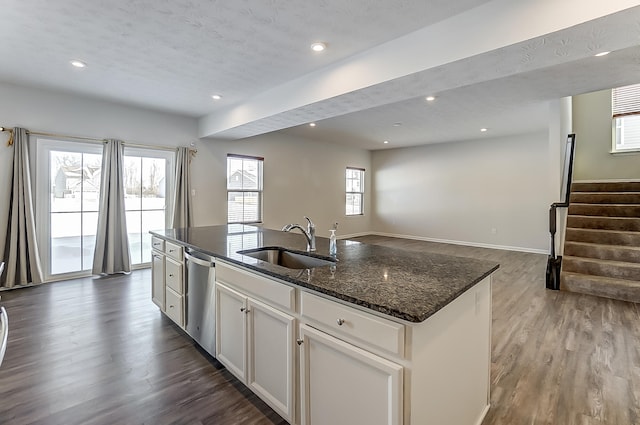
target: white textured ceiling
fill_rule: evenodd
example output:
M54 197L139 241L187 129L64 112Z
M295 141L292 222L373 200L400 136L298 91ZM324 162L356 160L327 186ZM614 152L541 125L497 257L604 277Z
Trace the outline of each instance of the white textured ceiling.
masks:
M258 93L371 47L483 3L488 0L347 0L219 0L114 0L104 1L72 0L1 0L0 5L0 81L55 88L172 112L198 117L247 99ZM330 48L321 55L313 55L309 48L314 41L325 41ZM78 71L68 66L71 59L80 59L88 64L88 68ZM214 104L209 96L215 93L223 94L223 100Z
M0 0L0 81L59 90L190 116L212 120L247 115L244 119L201 134L208 137L243 138L278 130L305 137L374 149L477 138L479 127L488 127L487 137L545 130L548 120L548 101L566 96L640 81L640 2L621 0L599 2L520 0L331 0L303 1L277 0L122 0L100 1L74 0ZM365 80L372 68L357 69L357 60L385 50L433 27L432 37L403 63L379 64L397 74L350 90L343 73L334 72L329 82L337 87L344 84L341 93L294 105L282 89L351 66ZM328 43L329 49L320 55L309 52L310 43L320 40ZM536 35L506 44L499 39L519 32ZM552 17L539 11L566 7L573 13ZM273 103L274 108L253 108L259 112L254 118L245 113L260 103L256 99ZM81 59L89 65L80 71L69 66L69 59ZM437 102L426 104L424 94L437 93ZM600 50L615 51L605 58L592 58ZM435 66L416 66L416 62L427 62L433 55ZM493 17L504 26L491 31ZM547 25L547 21L567 21L565 26ZM217 93L225 96L215 103L209 95ZM319 124L311 130L306 124L312 120ZM483 27L475 25L478 20L487 20ZM388 146L380 143L386 138L392 141ZM481 49L474 53L469 46L475 45ZM516 19L500 13L510 11ZM403 67L414 70L403 74Z

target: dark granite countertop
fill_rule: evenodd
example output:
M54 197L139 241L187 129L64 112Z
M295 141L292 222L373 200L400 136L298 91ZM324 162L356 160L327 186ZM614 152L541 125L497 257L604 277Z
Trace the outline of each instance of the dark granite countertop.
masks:
M411 322L422 322L497 269L499 264L468 258L430 253L416 252L345 240L337 240L337 262L335 266L326 266L300 270L293 270L264 262L236 252L261 247L282 247L301 252L306 251L306 238L297 231L288 233L244 225L222 225L214 226L152 231L154 235L272 277L398 318ZM320 256L328 256L329 238L316 237L317 250L314 254Z

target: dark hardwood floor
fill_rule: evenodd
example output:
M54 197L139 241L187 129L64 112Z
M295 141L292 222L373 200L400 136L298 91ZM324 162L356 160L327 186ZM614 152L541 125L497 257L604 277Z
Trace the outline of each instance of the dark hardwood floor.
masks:
M10 322L9 344L4 362L0 368L0 425L27 424L101 424L285 424L280 418L225 370L219 363L194 346L188 337L160 313L150 299L150 270L142 270L127 276L97 279L90 278L47 284L32 288L1 292L0 304L7 308ZM368 236L357 240L414 250L430 251L497 261L502 265L494 276L491 390L491 408L483 425L543 425L640 424L640 305L544 289L545 255L540 255L380 237Z
M150 300L150 270L140 270L130 275L98 279L88 278L47 284L37 287L2 292L0 304L5 306L9 314L10 329L7 353L0 369L0 424L84 425L139 424L250 424L261 425L286 423L260 400L244 387L215 360L198 349L184 333L160 312Z

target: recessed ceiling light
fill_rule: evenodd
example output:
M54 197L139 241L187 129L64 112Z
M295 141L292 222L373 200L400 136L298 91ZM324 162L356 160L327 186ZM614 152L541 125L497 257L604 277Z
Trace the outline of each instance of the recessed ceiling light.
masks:
M389 144L389 142L390 141L386 140L382 142L385 144Z
M482 132L486 132L489 130L486 128L481 128L480 131Z
M595 54L596 57L600 57L608 55L611 52L609 51L606 51L602 52Z
M315 127L316 125L316 123L312 122L313 123L309 123L310 128L311 127Z
M84 68L87 66L86 63L83 62L78 60L73 60L69 62L71 63L71 65L78 68Z
M425 100L431 102L435 100L435 96L428 96L424 99L427 99Z
M219 100L223 97L221 95L215 94L211 96L214 100Z
M310 47L312 51L317 52L321 52L325 50L326 48L326 44L322 42L318 42L311 44L311 46Z
M396 127L402 126L402 122L397 122L393 123L393 126Z

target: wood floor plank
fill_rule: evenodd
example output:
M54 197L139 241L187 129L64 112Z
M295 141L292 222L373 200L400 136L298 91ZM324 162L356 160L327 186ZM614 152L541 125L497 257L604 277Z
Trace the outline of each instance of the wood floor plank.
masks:
M150 299L150 270L141 270L126 276L98 279L86 278L3 292L0 304L7 308L10 322L9 345L0 373L0 425L107 425L165 424L222 425L233 424L278 425L286 423L239 382L216 361L194 345L192 341L157 309ZM546 256L542 255L374 236L366 236L355 240L412 250L441 253L500 262L500 269L494 274L491 382L491 407L482 425L625 425L640 424L640 307L635 304L564 292L546 290L544 283Z

